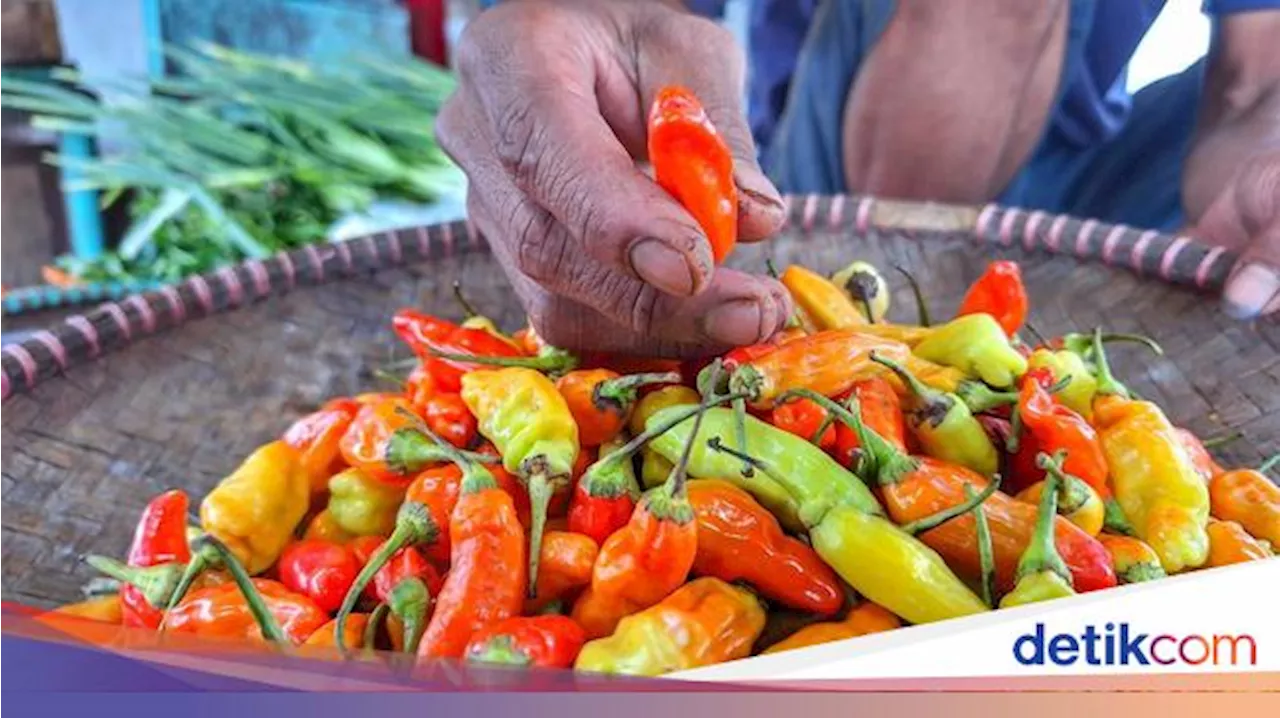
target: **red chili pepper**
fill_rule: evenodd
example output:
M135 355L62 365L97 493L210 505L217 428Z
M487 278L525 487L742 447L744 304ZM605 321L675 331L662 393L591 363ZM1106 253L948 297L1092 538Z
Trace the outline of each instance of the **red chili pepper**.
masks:
M905 422L900 399L891 382L881 375L856 382L850 394L858 400L864 424L903 452L907 451ZM860 448L857 432L842 422L837 422L834 456L841 465L847 468L854 467Z
M669 86L659 90L650 111L648 121L648 156L654 170L656 182L683 205L698 222L709 240L715 262L720 264L736 245L738 205L737 189L733 176L733 157L727 145L711 122L696 96L686 88Z
M584 630L570 618L559 614L509 618L474 633L463 654L468 663L483 663L545 668L571 668L586 639Z
M282 438L285 443L299 451L298 466L310 477L313 494L326 490L328 478L343 469L345 464L340 452L340 441L361 408L361 404L354 399L344 398L328 402L319 410L297 420L285 433Z
M826 452L835 449L837 439L837 430L834 422L830 421L828 412L811 400L802 398L795 401L777 405L771 410L770 423L776 427L814 443Z
M570 531L587 535L598 545L603 544L608 537L628 523L638 500L640 493L630 456L622 460L614 461L591 462L575 485L568 515L568 527Z
M1047 389L1053 382L1053 374L1046 369L1032 369L1022 380L1017 411L1024 430L1017 439L1018 444L1011 467L1015 470L1006 491L1017 493L1044 478L1044 471L1034 464L1034 453L1029 459L1026 454L1031 448L1022 446L1023 440L1030 436L1035 450L1052 456L1061 451L1066 451L1064 472L1082 480L1093 488L1104 501L1112 496L1106 480L1110 471L1096 431L1082 416L1057 402Z
M462 327L451 322L411 309L406 308L399 311L393 316L392 327L397 334L423 362L438 382L439 388L445 391L456 392L461 388L461 376L465 373L482 367L476 364L458 360L437 358L435 352L484 357L518 357L523 355L514 346L482 329Z
M192 560L187 535L188 496L182 490L169 490L152 499L145 508L136 529L127 559L128 566L143 568L169 563L185 563ZM123 626L157 629L163 617L162 607L157 607L148 602L142 589L131 583L123 583L120 590Z
M1026 319L1029 304L1027 294L1022 279L1019 266L1016 262L1002 260L991 262L982 275L968 290L957 314L959 316L982 313L988 314L994 317L1008 336L1013 337Z
M439 436L459 448L470 448L475 442L478 435L477 422L460 395L456 393L438 393L424 401L422 415L429 428Z
M316 539L295 542L286 547L279 560L277 570L281 581L289 590L308 596L325 612L331 613L337 610L359 571L362 563L348 546Z
M373 600L384 602L390 601L391 592L400 581L406 578L415 577L421 579L432 596L436 596L442 585L444 580L439 570L425 558L419 550L411 545L397 551L388 562L375 573L372 582L366 587L363 595ZM354 540L349 547L358 564L357 568L362 567L373 557L385 542L384 537L372 536L364 536Z

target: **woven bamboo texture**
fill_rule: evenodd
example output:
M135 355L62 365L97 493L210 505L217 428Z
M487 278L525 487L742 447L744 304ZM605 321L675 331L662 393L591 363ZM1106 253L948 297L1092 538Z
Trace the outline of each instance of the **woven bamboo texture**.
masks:
M291 421L331 397L379 388L369 370L406 355L387 326L390 315L405 304L457 318L451 294L452 281L462 281L473 303L508 329L522 325L522 314L485 245L464 223L388 233L242 265L77 315L3 352L3 598L38 606L74 600L90 574L78 558L88 552L123 554L138 514L148 498L167 488L183 487L197 500L256 446L276 437ZM1176 422L1206 437L1235 429L1246 437L1217 451L1226 463L1248 465L1280 450L1280 326L1274 321L1240 324L1221 315L1211 294L1220 289L1234 257L1180 237L1001 207L972 208L892 203L857 197L792 197L789 228L771 242L740 248L730 264L762 272L766 258L831 271L858 257L884 268L894 286L894 320L911 320L915 311L909 292L890 267L901 266L916 274L938 318L950 315L968 285L994 256L1021 261L1033 304L1031 323L1047 335L1094 328L1150 334L1165 346L1166 359L1118 345L1112 351L1116 372L1142 396L1158 401Z

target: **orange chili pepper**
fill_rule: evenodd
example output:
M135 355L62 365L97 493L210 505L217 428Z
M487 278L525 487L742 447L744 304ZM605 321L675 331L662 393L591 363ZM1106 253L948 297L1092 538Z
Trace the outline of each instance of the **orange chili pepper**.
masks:
M648 156L658 184L683 205L698 222L710 243L715 263L720 264L733 249L737 239L738 196L733 176L733 159L729 148L712 123L696 96L685 87L670 86L659 89L648 116Z
M590 584L594 565L599 552L598 544L589 537L582 534L565 531L548 530L543 540L539 574L535 589L535 597L525 601L525 613L537 613L555 601L569 599L583 588Z
M1272 557L1272 551L1264 544L1247 533L1239 523L1232 521L1223 521L1210 519L1206 527L1206 531L1209 537L1209 557L1206 565L1212 567L1221 566L1268 558Z
M317 513L311 518L303 535L303 539L317 539L342 544L348 543L356 537L338 524L331 513L326 509Z
M122 620L122 605L118 594L113 594L61 606L50 612L55 614L114 624L120 624Z
M344 637L343 646L357 646L362 644L365 630L368 624L369 615L364 613L356 613L348 616L344 628ZM335 647L336 618L318 628L304 641L303 646L308 647Z
M725 481L714 479L703 479L690 483L687 489L689 503L693 508L698 525L696 553L692 568L693 574L716 577L726 581L744 580L766 597L798 610L828 615L836 613L844 603L844 594L837 576L808 545L784 534L778 521L747 492Z
M430 465L444 461L447 457L437 445L417 428L412 407L407 399L396 396L370 402L362 407L340 441L341 453L347 464L358 469L367 476L380 481L405 485L419 472Z
M1087 483L1105 503L1113 498L1107 483L1109 468L1097 432L1082 416L1057 401L1047 390L1054 382L1052 373L1043 368L1030 370L1022 380L1017 407L1018 417L1026 431L1017 438L1019 454L1029 449L1053 456L1062 450L1066 452L1064 472ZM1018 474L1006 489L1012 493L1021 491L1031 484L1043 480L1045 471L1037 467L1034 471ZM1024 448L1020 443L1029 438L1033 446ZM1033 453L1030 464L1035 466Z
M1270 542L1273 547L1280 547L1280 487L1273 483L1260 470L1240 469L1216 474L1210 481L1209 488L1212 516L1221 520L1237 522L1253 536Z
M1137 583L1162 578L1167 575L1154 549L1136 537L1125 536L1103 533L1097 537L1111 556L1119 584Z
M875 603L863 602L852 609L842 621L810 624L763 651L763 654L770 654L838 641L874 633L889 631L901 627L901 620L891 612Z
M859 333L853 330L828 330L782 344L771 351L741 364L734 370L730 380L730 389L735 392L743 392L753 397L750 404L755 408L771 408L779 395L792 389L807 389L828 397L841 395L853 387L854 383L877 373L878 364L871 360L871 354L901 362L910 354L909 348L901 343Z
M596 368L571 371L557 379L556 387L564 398L579 429L579 442L582 447L595 447L614 439L624 428L637 400L639 388L656 384L678 384L681 380L679 373L643 374L621 375L609 369Z
M905 420L900 397L891 381L881 375L855 382L850 394L859 403L864 424L901 451L907 451ZM860 444L857 432L843 422L836 422L836 444L834 454L837 461L845 468L854 468L860 453Z
M418 656L426 658L460 658L473 635L478 631L520 613L526 590L525 536L510 495L503 491L489 472L472 463L466 469L449 527L451 546L451 569L437 598L436 607L419 647Z
M168 633L187 633L206 638L231 638L255 642L265 641L261 628L239 588L233 582L191 591L167 616L165 623ZM266 579L252 579L252 583L261 597L268 611L278 623L286 639L298 646L329 620L329 616L307 597L289 590L279 582Z
M341 454L340 441L362 406L353 399L342 398L328 402L319 410L303 417L290 426L282 437L284 442L299 452L298 464L300 469L310 477L312 495L326 492L328 478L345 467L345 462Z
M994 317L1008 336L1013 337L1024 322L1028 313L1029 303L1018 263L999 259L990 263L984 272L970 287L961 303L957 316L984 313Z

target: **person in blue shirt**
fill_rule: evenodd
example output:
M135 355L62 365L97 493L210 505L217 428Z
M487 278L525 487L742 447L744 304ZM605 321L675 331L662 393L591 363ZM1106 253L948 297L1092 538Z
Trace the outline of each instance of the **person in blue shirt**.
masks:
M1224 294L1224 308L1235 317L1252 318L1280 310L1280 0L1208 0L1204 8L1213 20L1212 46L1205 60L1130 97L1125 93L1126 65L1164 3L1156 0L754 0L751 12L751 83L743 97L748 64L730 33L696 13L724 3L665 0L508 0L481 14L465 31L456 56L460 85L437 119L438 139L471 178L467 211L486 235L543 338L563 347L684 355L760 341L783 327L791 310L789 295L775 280L712 266L708 243L692 219L636 167L645 154L645 110L659 86L682 83L698 94L735 154L742 242L765 239L779 227L784 215L779 192L864 193L885 197L967 203L991 201L1160 229L1183 229L1241 254Z

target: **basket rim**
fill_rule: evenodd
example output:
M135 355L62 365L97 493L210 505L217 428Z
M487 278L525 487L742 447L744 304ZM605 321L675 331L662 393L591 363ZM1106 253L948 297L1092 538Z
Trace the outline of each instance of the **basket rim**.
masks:
M249 260L100 305L86 313L74 315L0 350L0 402L5 402L78 365L120 349L140 339L183 324L285 294L299 286L311 286L405 265L489 251L488 243L472 223L464 221L383 231L328 244L312 245L264 259ZM1221 247L1208 247L1194 238L1060 214L992 204L974 206L892 200L865 195L805 195L785 195L786 219L781 231L797 232L801 237L813 232L846 231L856 236L884 230L912 238L965 235L976 242L1066 257L1128 269L1144 279L1187 286L1202 291L1219 292L1238 257Z

